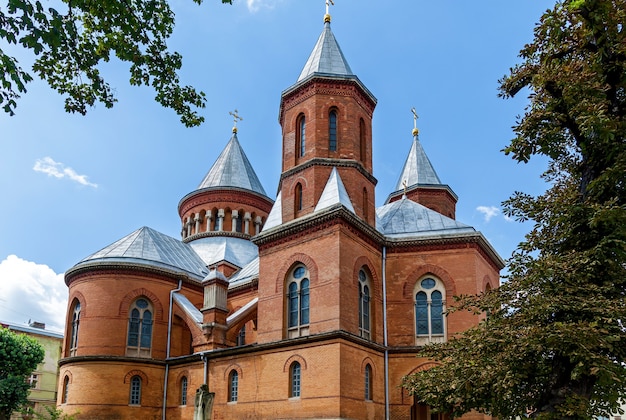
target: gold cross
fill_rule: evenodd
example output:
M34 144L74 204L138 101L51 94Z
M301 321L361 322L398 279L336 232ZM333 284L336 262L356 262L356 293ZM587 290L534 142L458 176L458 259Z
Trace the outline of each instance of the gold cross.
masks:
M407 183L406 180L403 180L402 184L404 188L404 196L406 196L407 187Z
M237 122L243 120L243 118L239 116L237 108L236 110L235 108L234 112L229 112L230 115L233 116L234 123L233 132L236 133L237 131Z

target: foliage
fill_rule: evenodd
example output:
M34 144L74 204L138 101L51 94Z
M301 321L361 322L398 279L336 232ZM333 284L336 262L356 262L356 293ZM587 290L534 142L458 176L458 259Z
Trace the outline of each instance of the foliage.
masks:
M113 89L102 77L99 67L103 62L108 62L112 55L130 64L130 84L135 85L150 85L155 89L157 102L176 111L186 126L197 126L205 120L193 108L204 108L206 95L190 86L181 86L177 72L182 66L182 56L176 52L169 52L166 42L174 29L174 15L167 0L59 0L55 2L58 8L46 7L38 0L7 0L5 9L0 4L0 38L11 44L17 44L37 55L32 71L65 97L65 111L84 114L97 100L109 108L116 102ZM20 67L18 60L0 49L0 104L7 113L13 116L19 95L26 92L26 84L32 80L32 75ZM232 3L232 0L222 0L222 3ZM200 5L203 0L193 0Z
M25 379L43 360L44 356L44 350L40 344L34 339L26 335L14 333L8 329L0 327L0 419L8 419L13 411L19 409L22 405L26 403L29 390L29 385Z
M79 412L72 414L67 414L61 410L56 408L57 407L44 406L44 411L40 412L34 411L30 406L25 410L23 414L28 417L37 420L76 420L76 416Z
M501 96L510 98L525 88L530 88L529 105L514 127L516 136L503 151L519 162L526 162L536 155L548 156L549 164L543 177L548 183L548 191L536 197L517 192L504 203L506 213L516 219L533 221L534 226L508 262L509 277L500 288L478 296L460 296L453 310L469 310L490 315L483 322L447 343L425 348L423 354L440 362L439 366L406 378L404 385L424 403L460 415L474 409L507 419L522 415L544 419L587 419L617 411L620 399L626 396L626 146L626 0L562 0L545 13L535 28L533 42L525 46L520 55L523 61L501 80Z

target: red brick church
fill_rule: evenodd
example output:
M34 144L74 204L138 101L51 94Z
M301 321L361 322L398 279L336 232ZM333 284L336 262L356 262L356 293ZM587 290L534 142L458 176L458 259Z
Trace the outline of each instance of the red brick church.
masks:
M64 275L70 294L58 392L58 407L83 419L439 419L445 417L420 404L400 386L403 376L429 367L429 362L415 357L418 349L426 343L444 341L480 321L469 313L444 314L454 295L478 293L498 286L503 261L480 232L455 220L456 193L440 179L420 144L417 128L413 132L413 142L397 184L383 206L376 208L372 156L372 118L377 99L351 70L332 32L328 14L322 32L297 81L282 93L279 118L282 129L282 169L277 197L268 197L238 140L237 129L198 187L181 198L178 207L182 228L179 240L144 226L77 263ZM483 419L479 413L466 418Z

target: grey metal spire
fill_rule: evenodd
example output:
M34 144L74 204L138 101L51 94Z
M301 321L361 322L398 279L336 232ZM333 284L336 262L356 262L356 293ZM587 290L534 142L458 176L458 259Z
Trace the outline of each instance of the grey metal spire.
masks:
M297 82L299 82L314 74L349 76L354 76L354 75L333 34L330 27L330 22L328 19L324 25L324 29L321 34L300 75Z
M419 140L418 135L414 129L413 143L395 188L396 191L418 184L441 185L441 182L422 146Z
M234 129L233 135L228 143L198 187L200 189L211 187L236 187L251 190L267 197L267 195L254 170L237 139L237 134Z
M341 204L353 213L356 213L340 176L335 166L333 168L325 187L315 208L314 211L318 211L336 204Z

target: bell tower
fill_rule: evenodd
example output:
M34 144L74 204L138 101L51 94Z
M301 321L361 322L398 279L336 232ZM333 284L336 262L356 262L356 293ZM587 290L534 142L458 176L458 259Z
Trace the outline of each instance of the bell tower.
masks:
M355 214L371 226L375 226L375 186L377 182L372 173L372 117L377 100L351 70L331 30L329 13L324 16L324 28L296 83L282 93L280 106L279 121L281 125L283 145L282 172L279 188L282 201L282 223L288 222L314 212L334 167L336 168L354 208Z

